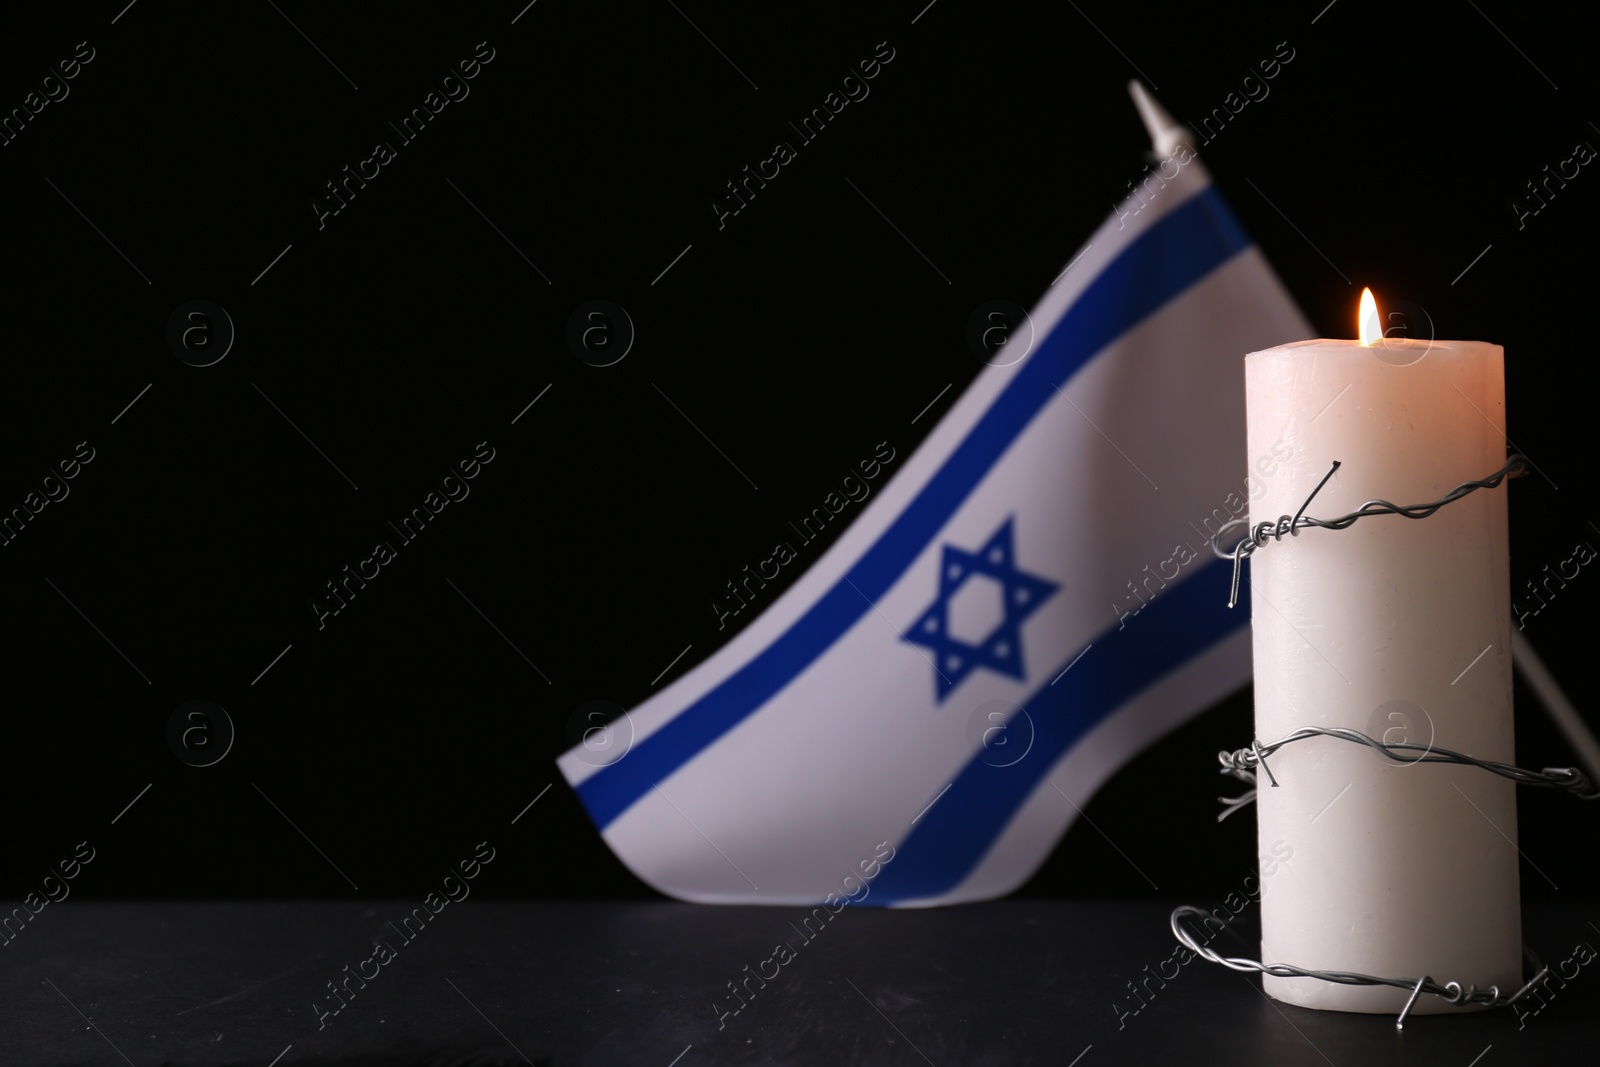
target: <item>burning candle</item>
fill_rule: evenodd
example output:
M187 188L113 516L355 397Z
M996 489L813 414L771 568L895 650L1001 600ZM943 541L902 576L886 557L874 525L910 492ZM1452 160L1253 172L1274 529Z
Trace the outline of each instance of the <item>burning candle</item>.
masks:
M1471 493L1420 520L1389 514L1365 518L1344 530L1306 529L1265 546L1250 559L1256 738L1267 743L1309 726L1353 728L1386 743L1427 744L1513 764L1507 496L1503 488ZM1478 768L1448 763L1394 763L1366 747L1323 736L1285 746L1267 759L1272 776L1257 771L1258 845L1264 871L1261 905L1263 962L1401 978L1421 978L1514 991L1522 982L1515 784ZM1506 461L1503 349L1483 342L1385 338L1371 292L1363 293L1359 341L1311 339L1246 356L1248 455L1264 455L1279 439L1291 445L1294 459L1268 483L1253 522L1296 513L1336 459L1341 464L1306 513L1332 519L1377 498L1405 506L1437 500L1458 484L1496 472ZM1308 1008L1397 1013L1409 996L1404 989L1268 976L1267 994ZM1425 997L1413 1012L1455 1011L1440 998Z

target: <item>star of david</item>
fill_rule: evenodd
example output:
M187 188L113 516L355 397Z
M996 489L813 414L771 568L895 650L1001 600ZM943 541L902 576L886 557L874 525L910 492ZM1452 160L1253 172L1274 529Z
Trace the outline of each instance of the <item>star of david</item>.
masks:
M1059 585L1015 567L1013 543L1013 518L1009 518L975 553L947 543L943 548L938 596L905 634L904 641L930 649L934 661L936 698L940 702L975 669L981 667L1023 681L1026 677L1020 631L1021 624L1057 589ZM1002 588L1003 619L975 645L958 638L950 632L950 604L965 585L979 575L990 578Z

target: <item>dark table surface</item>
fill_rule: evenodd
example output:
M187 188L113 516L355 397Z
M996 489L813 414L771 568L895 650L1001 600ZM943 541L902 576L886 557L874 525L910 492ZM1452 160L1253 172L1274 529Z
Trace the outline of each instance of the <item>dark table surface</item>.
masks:
M1155 991L1136 1015L1128 988L1172 955L1167 903L1020 900L928 911L843 910L808 940L799 929L803 908L705 907L663 902L518 902L470 898L447 906L408 943L393 928L417 902L65 902L47 906L0 952L0 1065L213 1065L612 1064L693 1067L704 1064L1052 1064L1199 1063L1313 1065L1445 1064L1468 1067L1600 1061L1600 974L1586 966L1546 996L1542 1010L1519 1018L1512 1010L1414 1018L1397 1034L1392 1017L1309 1011L1265 999L1259 980L1196 960ZM1524 933L1549 964L1566 958L1578 942L1600 943L1600 905L1529 903ZM782 940L794 954L736 1015L728 984L763 969ZM347 965L373 975L336 1016L327 986ZM364 964L381 938L393 949L386 965ZM1229 954L1255 955L1245 928Z

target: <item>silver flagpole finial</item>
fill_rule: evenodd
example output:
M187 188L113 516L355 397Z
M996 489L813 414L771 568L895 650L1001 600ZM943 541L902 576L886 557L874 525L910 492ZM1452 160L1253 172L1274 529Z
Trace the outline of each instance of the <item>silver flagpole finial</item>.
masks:
M1170 115L1140 81L1133 79L1128 84L1129 92L1151 139L1155 155L1163 159L1170 157L1180 144L1187 144L1193 152L1193 136L1189 130Z

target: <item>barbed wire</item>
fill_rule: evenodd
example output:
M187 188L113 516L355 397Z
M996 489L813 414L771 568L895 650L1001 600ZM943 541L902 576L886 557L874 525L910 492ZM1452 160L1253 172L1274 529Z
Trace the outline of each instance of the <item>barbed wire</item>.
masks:
M1536 771L1428 745L1400 742L1386 743L1354 729L1330 727L1305 727L1266 745L1257 740L1248 748L1219 752L1221 771L1249 784L1252 788L1238 797L1217 797L1218 801L1228 807L1218 817L1218 822L1254 801L1259 783L1254 768L1259 767L1266 772L1272 786L1278 785L1265 759L1287 744L1317 736L1326 736L1367 746L1391 761L1405 765L1420 763L1448 763L1475 766L1523 785L1567 790L1580 799L1591 800L1600 798L1600 789L1577 767L1551 767ZM1414 758L1405 758L1395 753L1419 751L1424 754Z
M1285 514L1275 521L1263 521L1250 526L1248 518L1234 519L1218 529L1210 539L1215 556L1233 561L1233 573L1228 605L1231 609L1237 602L1243 562L1268 540L1278 541L1286 534L1296 537L1301 529L1313 527L1336 530L1348 528L1360 519L1383 514L1394 514L1413 519L1427 518L1444 506L1478 489L1495 488L1506 478L1525 474L1530 464L1521 454L1512 454L1500 470L1482 479L1460 483L1438 500L1423 504L1399 505L1380 499L1369 500L1356 510L1334 519L1320 519L1303 515L1311 502L1342 464L1336 459L1293 516ZM1249 532L1229 551L1222 550L1220 543L1227 531L1240 526L1249 526Z
M1455 1006L1507 1007L1518 1002L1547 977L1549 970L1531 949L1524 947L1524 957L1535 972L1533 977L1515 993L1503 995L1497 985L1490 985L1486 990L1452 981L1441 984L1426 975L1416 979L1379 977L1356 972L1320 970L1288 964L1267 964L1243 957L1225 957L1195 940L1191 933L1180 925L1180 919L1189 916L1216 921L1202 909L1191 905L1181 905L1171 913L1170 926L1178 941L1197 956L1239 972L1254 972L1281 978L1307 977L1344 985L1381 985L1410 990L1411 994L1396 1020L1396 1029L1403 1029L1404 1020L1422 993L1440 997Z
M1331 727L1305 727L1268 744L1255 739L1249 747L1220 753L1221 772L1246 782L1252 787L1238 798L1218 797L1226 807L1218 817L1219 822L1255 800L1259 786L1256 767L1265 772L1272 787L1279 786L1266 759L1285 745L1321 735L1367 746L1385 758L1400 764L1445 763L1474 766L1523 785L1563 789L1586 801L1600 798L1600 790L1576 767L1546 768L1536 771L1427 745L1406 742L1386 743L1354 729ZM1511 454L1501 469L1482 479L1461 483L1437 500L1422 504L1398 505L1379 499L1370 500L1354 511L1334 519L1320 519L1303 514L1341 465L1336 459L1293 516L1251 524L1246 517L1222 525L1211 538L1213 554L1234 563L1228 607L1237 606L1243 561L1266 543L1311 527L1340 530L1373 515L1393 514L1412 519L1425 518L1473 491L1498 487L1504 479L1525 474L1530 464L1521 454ZM1440 984L1427 974L1417 978L1389 978L1348 971L1321 970L1283 963L1269 964L1242 957L1226 957L1198 942L1179 922L1185 917L1216 921L1202 909L1185 904L1172 911L1169 924L1177 941L1197 956L1236 971L1286 978L1304 977L1345 985L1388 986L1411 991L1395 1022L1399 1030L1421 994L1436 996L1455 1006L1507 1007L1516 1004L1548 976L1549 970L1527 946L1522 950L1535 975L1516 992L1505 996L1495 984L1485 990L1451 981ZM1250 531L1227 552L1220 545L1228 531L1244 525ZM1409 759L1396 753L1421 751L1422 755Z

